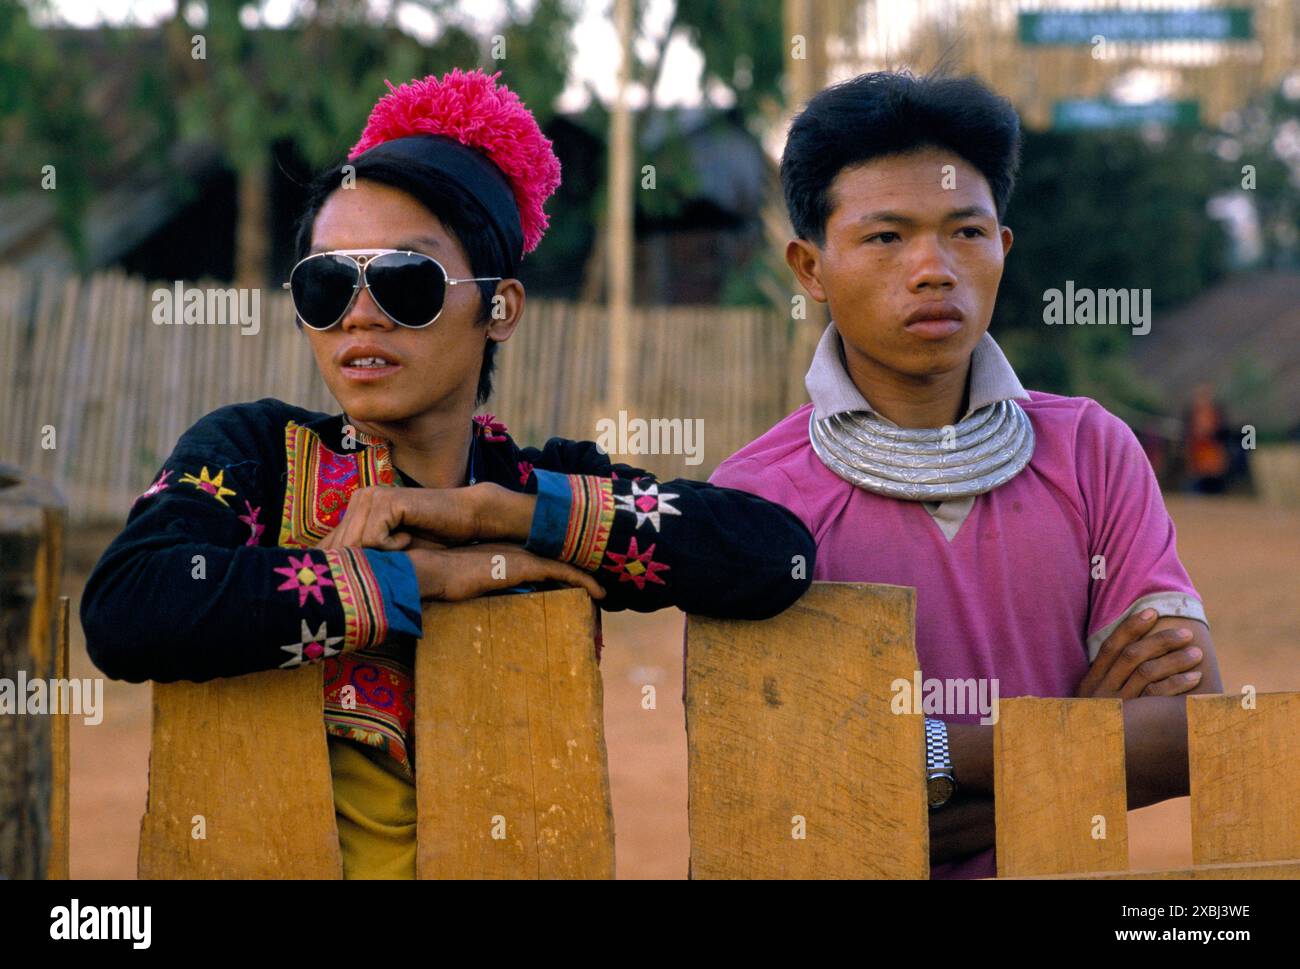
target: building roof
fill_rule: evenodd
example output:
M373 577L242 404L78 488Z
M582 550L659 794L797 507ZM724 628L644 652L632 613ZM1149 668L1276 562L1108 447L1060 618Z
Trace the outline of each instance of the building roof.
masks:
M1182 306L1155 316L1148 335L1133 338L1137 370L1165 395L1169 411L1181 412L1197 383L1211 382L1231 421L1254 425L1261 433L1290 431L1300 425L1300 273L1274 272L1233 274Z

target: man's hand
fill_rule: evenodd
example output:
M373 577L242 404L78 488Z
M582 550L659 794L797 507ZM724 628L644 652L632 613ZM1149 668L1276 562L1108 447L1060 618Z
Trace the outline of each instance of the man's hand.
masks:
M1195 636L1188 628L1168 628L1154 630L1157 618L1155 610L1147 609L1130 616L1115 629L1102 645L1094 662L1079 684L1075 696L1080 697L1117 697L1128 699L1144 696L1175 696L1194 690L1202 680L1202 673L1194 668L1201 664L1205 654L1200 647L1189 645Z
M479 544L447 549L420 547L406 550L415 570L422 599L459 601L526 583L556 581L585 589L595 599L604 599L605 591L591 574L564 562L535 555L516 545L504 544Z
M353 492L340 525L319 543L320 548L361 547L392 551L411 548L414 536L444 546L488 540L526 541L530 528L535 496L512 492L496 484L486 482L463 488L439 489L397 488L382 486L360 488Z

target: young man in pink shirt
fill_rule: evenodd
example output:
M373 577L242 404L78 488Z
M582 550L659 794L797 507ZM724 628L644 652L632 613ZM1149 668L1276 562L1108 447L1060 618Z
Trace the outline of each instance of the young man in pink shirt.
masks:
M1176 555L1175 532L1145 454L1128 426L1090 399L1026 391L987 329L1013 234L1002 222L1018 165L1020 124L1012 106L974 80L877 72L828 88L812 98L792 124L780 170L795 236L785 258L811 298L828 304L831 316L805 380L812 401L721 464L710 482L755 493L794 510L817 539L816 580L894 583L917 589L916 650L924 679L977 680L993 696L1122 697L1124 702L1129 805L1134 808L1188 793L1185 693L1223 691L1202 602ZM970 710L945 712L926 722L930 780L932 878L969 878L995 875L991 717Z

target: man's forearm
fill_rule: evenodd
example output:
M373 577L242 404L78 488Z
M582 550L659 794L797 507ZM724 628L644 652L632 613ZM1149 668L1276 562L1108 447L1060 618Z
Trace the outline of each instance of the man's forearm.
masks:
M993 847L995 842L994 799L990 796L968 791L956 793L949 802L939 809L929 812L930 842L930 865L956 860Z
M1123 701L1128 808L1134 809L1174 797L1185 796L1189 791L1187 740L1186 696L1171 697L1141 697ZM948 724L949 746L959 790L992 796L994 792L993 745L993 727L976 724Z
M1189 793L1189 777L1187 739L1186 696L1169 697L1141 697L1123 701L1128 806L1130 810Z
M949 750L959 791L973 792L992 797L994 792L993 725L948 723L947 727Z

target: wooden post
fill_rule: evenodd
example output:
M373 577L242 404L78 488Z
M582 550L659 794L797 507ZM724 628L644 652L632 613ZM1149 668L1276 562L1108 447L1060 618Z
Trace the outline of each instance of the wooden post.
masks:
M614 838L603 722L602 687L595 652L595 605L583 589L568 589L548 593L486 597L455 604L433 604L424 612L424 635L416 656L415 754L419 819L417 878L613 878Z
M52 816L57 810L53 734L60 716L49 716L47 710L28 712L28 683L46 680L46 699L52 699L48 681L54 677L56 652L53 645L61 576L62 535L64 518L62 499L50 484L30 478L14 466L0 465L0 678L8 681L0 708L0 876L11 879L35 879L45 876L59 851L52 849Z
M765 230L770 249L781 254L783 260L775 267L790 289L775 300L775 308L789 324L790 344L785 359L783 412L793 411L808 401L804 379L819 340L829 320L827 308L806 293L783 261L785 248L794 235L787 216L779 179L774 177L768 183L769 194L764 214ZM783 23L785 31L785 112L779 123L779 128L786 128L795 115L827 83L828 61L825 4L817 0L783 0ZM803 296L804 313L794 316L791 297ZM795 56L795 38L803 38L802 57Z
M46 878L52 880L65 880L69 878L70 853L70 715L66 710L51 718L51 788L50 811L50 852L46 870ZM70 598L60 595L58 603L57 629L53 669L53 675L56 680L67 680L69 673Z
M819 582L783 614L763 622L725 621L689 616L686 679L691 877L704 878L928 878L929 838L925 793L923 716L894 714L891 707L897 679L912 683L917 664L914 647L915 590L896 586Z
M608 185L608 260L609 356L607 384L603 404L607 416L621 408L630 410L630 320L632 293L634 252L634 194L632 176L635 149L627 92L630 79L634 23L632 0L615 0L614 11L621 52L616 94L610 115L610 131ZM654 94L651 90L650 99L652 105Z
M1244 695L1193 695L1188 697L1188 734L1193 864L1198 865L1259 862L1300 859L1300 693L1255 694L1249 707Z
M140 879L338 879L342 868L324 723L322 668L317 665L294 670L277 670L199 683L154 684L148 802L140 835L139 874Z
M1119 699L1047 699L1021 697L1001 700L994 732L996 849L998 876L1034 875L1068 872L1122 871L1128 867L1127 828L1127 798L1122 707Z

